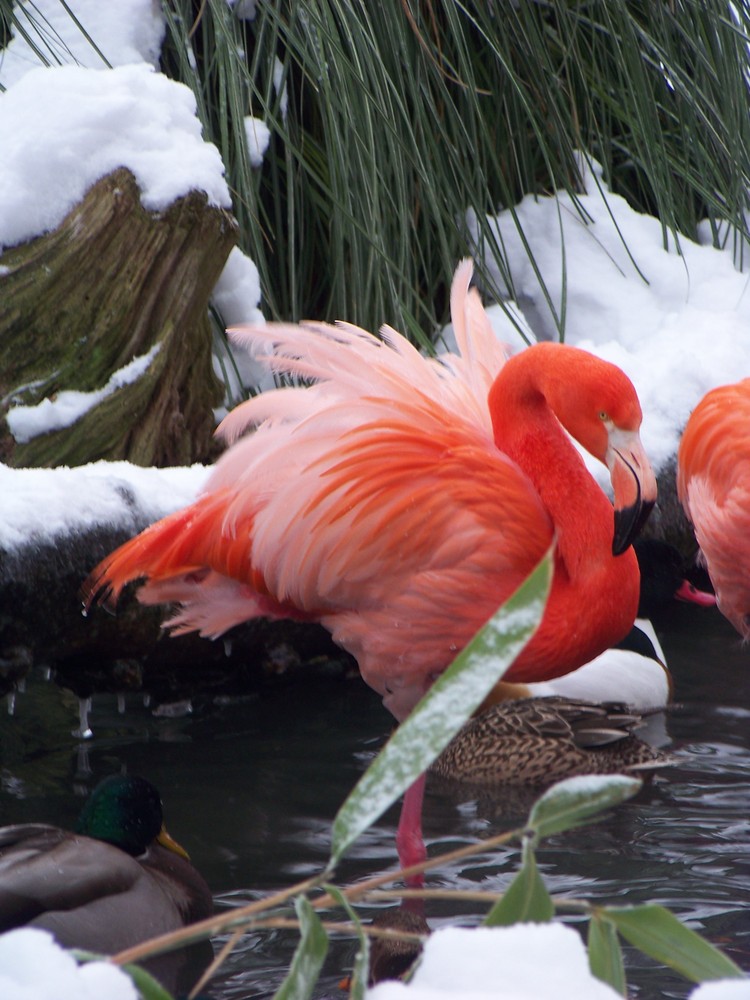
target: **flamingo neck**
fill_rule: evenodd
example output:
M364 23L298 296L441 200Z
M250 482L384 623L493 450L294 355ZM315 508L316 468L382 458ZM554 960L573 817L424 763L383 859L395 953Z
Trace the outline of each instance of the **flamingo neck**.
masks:
M507 363L491 389L490 402L495 444L524 471L531 481L555 525L557 563L571 579L597 565L608 564L612 558L613 516L612 505L586 468L585 464L552 408L547 394L554 396L553 384L565 376L558 363L551 376L539 361L544 362L543 353L535 350L522 353Z

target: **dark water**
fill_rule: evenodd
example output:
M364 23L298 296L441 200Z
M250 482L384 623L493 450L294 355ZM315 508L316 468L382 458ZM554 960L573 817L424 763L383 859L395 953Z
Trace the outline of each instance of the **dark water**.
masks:
M95 737L83 742L70 736L77 723L77 700L43 679L40 671L17 698L13 717L0 715L0 823L40 820L72 825L84 795L102 776L123 769L146 776L162 791L170 831L182 842L212 887L218 908L240 905L269 890L293 884L326 865L331 818L391 728L390 716L360 681L303 684L256 699L221 705L198 705L184 718L154 718L140 699L129 695L121 715L115 697L97 696L90 717ZM677 705L665 721L680 763L595 825L550 839L539 849L538 862L552 892L604 903L661 902L728 952L744 968L750 971L750 649L742 649L733 631L716 612L678 605L657 626L675 679ZM434 855L515 826L528 804L434 788L426 798L424 825L429 854ZM247 934L214 981L209 994L219 1000L269 996L277 987L294 950L295 937L286 931ZM509 846L430 872L426 881L430 887L502 890L516 869L517 851ZM394 833L399 811L395 806L353 849L336 874L340 885L396 867ZM633 996L685 998L691 985L634 952L627 951L627 973ZM430 926L476 923L484 910L477 903L428 902ZM334 941L318 995L344 996L336 986L351 956L351 942ZM368 920L376 910L364 907L361 915Z

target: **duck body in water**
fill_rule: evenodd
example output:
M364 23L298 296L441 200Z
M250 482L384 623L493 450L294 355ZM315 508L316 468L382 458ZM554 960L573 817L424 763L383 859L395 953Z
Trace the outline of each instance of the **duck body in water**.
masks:
M559 697L519 699L495 704L465 724L430 768L430 774L462 783L489 785L517 785L540 787L577 775L622 773L641 775L673 763L675 758L638 739L634 734L643 719L624 705L613 703L598 704Z

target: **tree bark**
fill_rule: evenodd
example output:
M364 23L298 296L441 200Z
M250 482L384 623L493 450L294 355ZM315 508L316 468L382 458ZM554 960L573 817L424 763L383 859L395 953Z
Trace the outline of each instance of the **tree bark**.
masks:
M236 225L228 212L207 205L206 195L193 191L161 213L147 212L141 204L138 186L130 171L122 167L96 183L56 230L7 251L0 258L0 415L17 405L33 406L66 390L93 392L106 386L112 375L159 344L159 350L140 378L111 392L71 425L40 434L23 443L14 439L5 420L0 425L0 460L14 466L79 465L100 459L127 460L140 465L173 465L212 460L215 456L213 408L221 401L222 391L211 364L212 335L208 315L209 297L236 238Z

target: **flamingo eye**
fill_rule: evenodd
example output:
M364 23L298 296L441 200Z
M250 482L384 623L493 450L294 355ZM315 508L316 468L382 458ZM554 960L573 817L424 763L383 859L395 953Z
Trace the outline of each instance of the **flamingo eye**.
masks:
M608 413L605 411L601 411L600 410L599 417L603 422L609 422L610 419Z

